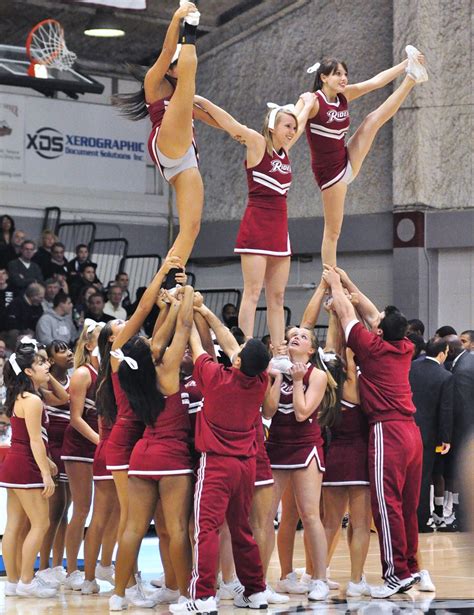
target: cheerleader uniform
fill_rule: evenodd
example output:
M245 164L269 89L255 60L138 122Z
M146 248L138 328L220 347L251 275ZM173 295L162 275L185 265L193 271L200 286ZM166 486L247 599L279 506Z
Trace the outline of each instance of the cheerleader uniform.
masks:
M293 380L284 374L280 390L280 398L277 412L273 416L266 445L266 449L270 460L271 468L275 470L294 470L308 467L314 457L320 471L325 472L324 461L323 440L317 418L318 407L305 421L297 421L294 413L293 402ZM314 366L310 365L303 379L303 389L305 392L309 384L309 379Z
M200 454L195 448L195 433L197 414L202 410L203 402L203 395L192 374L184 377L181 386L181 390L184 395L187 395L189 406L188 412L190 424L190 449L193 465L196 471L199 464Z
M186 153L180 158L175 159L165 156L159 149L157 145L157 138L162 121L168 105L170 101L170 97L166 97L158 100L151 104L147 105L148 110L152 124L152 129L148 141L148 150L153 161L159 169L165 180L169 182L174 176L187 169L198 167L198 152L194 137L191 145Z
M93 463L96 445L81 434L69 424L65 430L61 459L64 461L76 461L80 462ZM98 417L95 402L97 371L89 363L84 366L89 370L91 377L91 383L86 393L83 413L82 417L89 426L98 434Z
M142 437L145 427L144 423L137 418L131 406L125 393L120 385L118 373L114 371L111 376L115 398L117 406L117 416L116 421L111 431L106 448L106 467L108 471L128 470L130 457L133 449L138 440Z
M262 159L256 166L246 169L249 197L246 210L239 229L234 252L242 254L258 254L270 256L291 256L291 249L288 231L287 204L286 197L292 181L291 165L287 153L283 148L281 155L274 150L270 156L266 150Z
M180 390L176 393L165 398L165 406L158 416L153 426L147 426L142 437L136 444L130 457L129 476L135 476L144 479L157 481L166 476L189 474L193 474L193 465L189 448L190 426L188 413L189 407L189 395Z
M100 440L94 455L93 468L93 480L113 480L113 476L106 466L106 451L109 437L113 427L113 425L109 425L104 421L102 417L99 417L99 428Z
M274 481L269 458L265 446L264 431L261 417L259 417L256 427L257 450L256 463L256 470L255 487L256 487L274 484Z
M318 90L316 94L319 104L319 110L315 117L309 119L306 125L306 135L310 147L313 173L321 191L326 189L340 181L349 184L353 180L352 171L345 142L345 136L349 130L350 120L347 100L343 94L338 94L336 102L329 102L322 91Z
M13 414L10 420L12 435L10 448L3 462L0 466L0 487L25 489L44 488L44 482L39 468L34 458L25 419L18 417ZM46 452L49 457L48 442L48 432L49 420L46 408L43 404L43 409L41 419L41 435L46 448Z
M70 402L60 406L52 406L46 405L46 409L49 421L48 432L50 457L56 465L58 469L57 480L60 482L68 482L68 478L65 469L64 462L61 458L65 433L70 421ZM67 381L64 387L65 391L69 393L70 379L68 376Z
M361 409L359 404L355 404L342 400L342 410L339 424L331 428L331 442L326 457L326 468L323 485L328 487L334 486L369 485L368 458L368 435L369 431L367 418Z

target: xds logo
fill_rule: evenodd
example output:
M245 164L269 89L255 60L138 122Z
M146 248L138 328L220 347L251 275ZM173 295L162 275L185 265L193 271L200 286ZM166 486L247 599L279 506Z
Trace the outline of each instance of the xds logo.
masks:
M59 157L64 152L64 138L61 132L51 127L44 127L37 130L35 134L27 134L28 142L27 149L33 148L40 157L47 159L53 159Z

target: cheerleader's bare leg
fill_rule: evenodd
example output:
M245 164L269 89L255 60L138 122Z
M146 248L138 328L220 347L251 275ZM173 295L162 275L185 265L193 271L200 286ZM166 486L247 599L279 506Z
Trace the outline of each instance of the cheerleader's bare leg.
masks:
M79 462L66 460L65 463L66 470L69 480L73 505L73 513L66 532L66 547L67 569L68 575L79 569L77 568L77 560L79 549L84 537L84 529L86 520L91 506L92 496L92 463Z
M20 578L23 583L30 583L34 575L34 564L42 544L45 533L49 526L49 511L48 500L41 495L42 489L16 489L15 493L30 522L30 529L23 543Z
M263 255L249 254L241 254L241 264L244 284L244 288L240 306L238 320L239 326L247 338L253 337L254 331L256 310L265 279L268 257Z
M351 580L355 583L359 583L362 576L370 542L371 511L370 490L370 486L349 486L349 499L350 521L352 529L352 534L349 546L351 561Z
M276 354L276 349L285 341L284 297L289 276L291 261L290 257L274 257L268 256L265 276L265 292L267 311L267 322L272 344L274 349L274 354Z
M204 188L201 176L198 167L193 167L183 171L171 179L171 183L175 189L176 199L176 203L179 221L179 232L173 244L174 254L179 256L183 264L186 264L194 245L196 239L199 234L204 200Z
M7 521L5 530L2 541L2 554L8 581L12 583L17 583L20 578L21 562L18 562L17 554L17 550L23 528L27 520L27 516L14 489L7 489Z
M283 579L294 570L293 565L293 559L296 530L299 519L299 513L297 508L293 490L293 485L290 480L281 498L282 508L280 523L277 536L277 546L281 571L281 578Z
M274 540L269 539L274 532L272 512L273 493L274 487L271 485L256 486L254 493L250 515L250 523L255 540L259 548L265 578L266 578L268 567L272 552L269 548L269 543L273 545Z

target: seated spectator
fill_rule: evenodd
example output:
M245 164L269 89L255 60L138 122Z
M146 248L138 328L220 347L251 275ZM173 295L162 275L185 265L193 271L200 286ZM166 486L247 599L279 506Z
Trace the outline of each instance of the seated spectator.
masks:
M21 253L21 244L25 241L26 237L26 233L20 230L16 230L12 235L11 243L0 250L0 267L4 267L7 268L9 262L19 257Z
M425 328L424 324L421 320L414 318L416 319L412 319L408 320L408 325L407 336L411 333L415 334L422 337L423 338L425 330Z
M47 265L45 269L45 274L48 278L51 277L55 277L56 275L60 275L66 278L68 274L68 262L64 255L65 255L65 246L61 242L57 242L52 245L51 251L51 256L50 261Z
M465 350L471 353L474 353L474 330L465 330L467 331L463 331L460 335L460 339L463 346Z
M53 278L49 278L44 282L45 290L45 297L42 305L44 313L53 311L54 307L54 300L56 296L61 290L58 280Z
M45 345L49 344L54 340L63 341L70 346L78 336L77 331L72 319L72 313L73 305L69 296L60 291L54 298L53 306L53 310L45 313L40 318L36 327L36 339L41 343Z
M115 319L115 318L104 313L104 309L105 303L103 295L97 292L90 296L87 305L87 311L84 316L97 322L107 322Z
M238 326L238 313L237 308L233 303L228 303L223 306L222 311L222 318L225 325L230 329L235 326Z
M270 334L265 334L261 339L262 343L264 344L270 354L271 352L271 338Z
M412 361L425 359L424 353L426 344L422 336L418 334L410 332L412 333L408 333L406 337L414 344L414 349L412 357Z
M70 289L70 294L74 304L78 302L79 296L84 289L91 286L94 287L96 292L102 290L102 284L96 275L96 264L88 262L80 266L80 274L71 280Z
M122 290L122 298L121 305L128 313L131 306L131 300L129 290L128 288L129 284L129 275L125 272L119 272L115 277L115 282L119 285Z
M104 307L104 313L110 316L115 319L126 320L127 318L127 313L125 309L121 306L122 296L122 291L121 287L117 284L112 284L109 288L107 295L108 299Z
M32 282L43 282L43 276L41 270L37 264L31 261L35 251L35 245L34 241L26 239L21 245L20 257L9 262L8 269L10 283L16 295Z
M0 339L0 358L4 358L2 359L8 358L9 354L8 355L6 344L4 340L2 339Z
M79 276L81 271L81 266L88 264L92 264L96 269L97 265L90 260L89 255L89 247L85 244L77 244L75 251L76 254L75 258L71 259L68 264L68 269L69 283L75 276Z
M26 288L23 294L12 301L8 307L7 312L7 329L9 333L7 341L7 347L14 349L15 347L16 337L20 334L28 334L34 336L37 323L43 312L42 303L44 299L44 288L41 283L31 282Z
M8 273L6 269L0 267L0 330L6 330L7 309L11 302L13 301L14 297L13 291L9 285L8 280Z
M48 229L42 230L41 239L41 244L32 259L40 268L43 274L44 278L50 277L48 268L51 260L51 252L52 246L59 240L52 230Z
M6 214L3 214L0 219L0 250L4 249L11 244L12 238L15 231L15 223L12 217Z

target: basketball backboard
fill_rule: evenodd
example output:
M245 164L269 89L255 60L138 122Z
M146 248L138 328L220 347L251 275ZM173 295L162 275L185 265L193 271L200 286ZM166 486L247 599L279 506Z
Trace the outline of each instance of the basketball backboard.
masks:
M104 85L81 71L77 66L65 70L47 66L41 66L44 77L30 76L28 70L30 63L26 53L26 48L7 45L0 45L0 84L22 87L29 87L49 97L53 96L57 91L61 91L72 98L77 99L79 94L90 93L102 94Z

